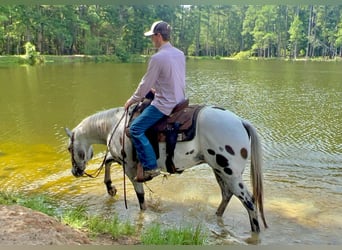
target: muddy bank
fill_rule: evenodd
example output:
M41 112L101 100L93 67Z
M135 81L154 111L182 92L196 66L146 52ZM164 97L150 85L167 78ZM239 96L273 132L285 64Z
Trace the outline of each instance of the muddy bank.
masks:
M4 205L0 205L0 246L3 245L119 245L130 245L137 244L138 240L133 237L125 237L115 240L107 235L101 235L95 238L90 238L86 232L79 231L61 223L56 219L34 210L16 205L12 205L8 206Z

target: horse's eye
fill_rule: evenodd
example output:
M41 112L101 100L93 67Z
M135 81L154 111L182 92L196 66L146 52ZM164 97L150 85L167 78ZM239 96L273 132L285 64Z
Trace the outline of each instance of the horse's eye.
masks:
M79 158L82 160L84 160L85 157L85 153L83 151L79 151L78 154Z

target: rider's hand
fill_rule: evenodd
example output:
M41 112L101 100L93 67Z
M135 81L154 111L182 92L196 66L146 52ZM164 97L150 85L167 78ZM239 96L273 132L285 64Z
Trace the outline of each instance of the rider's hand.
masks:
M130 99L128 100L127 100L124 106L126 111L127 109L128 111L128 109L134 102L133 103Z

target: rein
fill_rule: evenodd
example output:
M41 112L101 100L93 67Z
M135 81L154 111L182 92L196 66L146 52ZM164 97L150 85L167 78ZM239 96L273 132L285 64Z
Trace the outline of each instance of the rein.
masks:
M107 149L103 160L100 166L94 173L90 174L85 171L83 175L83 177L95 178L99 176L99 175L102 171L104 166L107 159L107 156L109 152L109 148L113 137L119 125L125 116L124 127L126 127L127 122L128 112L126 109L123 114L117 123L111 134L110 138L107 145ZM124 149L125 147L125 131L123 131L123 134L122 143L123 141L121 153L123 159L122 162L123 171L124 183L124 196L125 206L127 210L127 206L126 185L126 175L125 160L126 154ZM71 141L70 150L72 158L72 163L75 164L74 155L74 132L71 137Z
M83 176L86 177L94 178L98 177L101 172L102 171L106 161L108 153L109 153L109 149L108 149L114 135L118 127L126 113L125 125L126 127L127 112L125 111L117 123L112 133L108 143L106 152L103 160L100 166L94 173L90 174L86 172L85 171ZM124 149L121 150L124 151ZM124 143L123 146L124 148ZM123 161L124 163L124 160Z
M125 160L126 154L124 150L125 146L125 131L123 131L122 146L121 154L123 158L123 166L122 164L123 169L124 187L124 194L125 208L128 209L127 203L126 190L126 175ZM124 130L126 128L127 124L128 111L126 109L124 114L125 116L124 126Z
M100 166L94 173L90 174L86 172L85 171L83 177L87 177L94 178L98 177L101 172L102 171L105 164L106 158L107 158L108 150L107 148L107 150L101 165Z

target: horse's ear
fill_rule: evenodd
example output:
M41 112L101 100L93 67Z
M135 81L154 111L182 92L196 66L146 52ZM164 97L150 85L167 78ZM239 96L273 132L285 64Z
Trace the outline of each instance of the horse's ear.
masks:
M72 132L67 128L65 128L66 133L70 139L72 136Z

